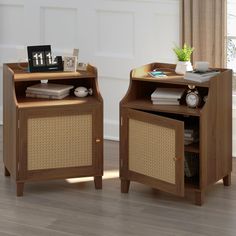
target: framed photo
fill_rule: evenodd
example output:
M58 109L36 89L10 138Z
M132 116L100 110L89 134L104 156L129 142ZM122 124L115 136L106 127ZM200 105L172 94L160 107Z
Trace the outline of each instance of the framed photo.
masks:
M28 53L29 69L30 72L39 72L58 71L62 71L63 69L62 57L58 57L54 58L52 56L51 50L51 46L49 45L41 45L39 46L28 46L27 49Z
M77 68L77 56L65 56L64 59L64 71L71 72L76 72Z
M79 64L78 62L77 70L82 71L86 71L87 69L88 64L86 63L84 63L80 62Z

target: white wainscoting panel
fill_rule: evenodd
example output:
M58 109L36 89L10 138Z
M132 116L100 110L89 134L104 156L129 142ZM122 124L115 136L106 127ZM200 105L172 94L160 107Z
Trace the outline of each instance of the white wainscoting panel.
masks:
M24 44L24 25L22 21L22 20L24 16L24 6L22 5L11 5L1 4L0 2L0 30L1 34L0 39L0 44L8 44L15 45Z
M179 0L69 0L44 0L36 1L14 0L0 0L0 64L11 61L12 62L25 60L26 54L26 45L51 44L54 54L59 55L69 55L74 48L80 48L79 61L89 62L98 68L100 90L104 99L105 108L104 106L105 137L111 139L118 140L119 136L119 102L125 94L128 88L129 82L129 73L132 68L155 61L166 62L175 62L176 59L172 50L174 44L179 44ZM0 122L2 119L2 72L0 78Z
M78 29L77 24L77 10L76 8L72 9L68 8L50 7L42 7L40 16L41 16L40 22L41 26L40 28L41 30L40 34L41 40L40 38L41 44L48 44L52 45L56 48L72 48L76 47L77 43L77 33ZM60 25L60 27L57 26Z
M96 55L99 55L109 57L117 57L121 58L126 57L134 58L134 13L130 12L114 11L103 11L99 10L101 11L97 11L97 33L98 31L97 40L97 50Z

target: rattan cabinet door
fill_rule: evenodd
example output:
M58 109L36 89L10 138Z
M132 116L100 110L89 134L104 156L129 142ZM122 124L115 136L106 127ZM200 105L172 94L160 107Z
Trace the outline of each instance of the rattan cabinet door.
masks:
M20 111L20 138L19 142L20 158L20 179L33 179L37 176L44 178L57 178L83 176L97 175L102 173L101 163L99 163L99 149L102 143L102 133L99 133L97 126L102 122L98 114L98 110L92 107L81 109L76 107L69 109L59 109L53 108L47 111L43 109L33 109ZM96 140L99 140L99 144Z
M121 139L121 177L143 183L167 192L182 196L184 195L184 126L183 122L176 120L156 115L130 109L126 109L122 114Z

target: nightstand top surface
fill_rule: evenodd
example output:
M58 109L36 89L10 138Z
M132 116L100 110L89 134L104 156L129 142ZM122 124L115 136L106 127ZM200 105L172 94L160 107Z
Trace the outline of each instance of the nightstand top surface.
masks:
M66 79L85 78L95 78L96 76L96 69L90 65L88 66L88 70L86 71L66 72L62 71L54 72L44 72L30 73L28 70L28 63L7 63L9 64L4 64L12 71L15 82L16 81L39 80L62 79Z

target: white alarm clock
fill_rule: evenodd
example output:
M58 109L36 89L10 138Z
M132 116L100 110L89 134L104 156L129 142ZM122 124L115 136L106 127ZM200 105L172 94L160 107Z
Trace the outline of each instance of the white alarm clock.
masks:
M195 86L189 86L190 89L188 90L185 100L186 100L186 104L191 108L195 108L199 106L201 100L198 92L196 88L195 90Z
M80 86L82 87L77 87L74 91L75 96L80 97L85 97L89 94L90 95L92 95L93 91L92 92L92 88L88 89L85 87Z

